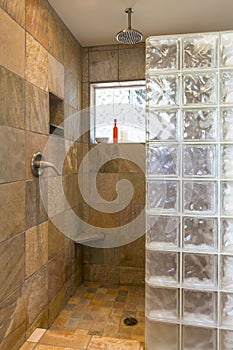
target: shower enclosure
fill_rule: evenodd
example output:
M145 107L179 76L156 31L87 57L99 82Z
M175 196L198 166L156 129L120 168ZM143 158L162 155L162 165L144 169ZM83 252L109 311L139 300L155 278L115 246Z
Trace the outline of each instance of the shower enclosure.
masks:
M146 350L233 350L233 32L225 32L159 37L150 37L146 43L147 130L147 223L146 264Z

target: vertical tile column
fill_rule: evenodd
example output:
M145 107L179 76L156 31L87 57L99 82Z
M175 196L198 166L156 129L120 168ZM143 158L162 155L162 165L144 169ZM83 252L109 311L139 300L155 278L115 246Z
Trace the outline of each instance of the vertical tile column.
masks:
M147 58L146 67L147 101L147 223L146 304L146 350L194 350L224 350L233 348L233 293L233 204L233 92L233 34L229 32L160 37L152 37L147 40L146 49Z

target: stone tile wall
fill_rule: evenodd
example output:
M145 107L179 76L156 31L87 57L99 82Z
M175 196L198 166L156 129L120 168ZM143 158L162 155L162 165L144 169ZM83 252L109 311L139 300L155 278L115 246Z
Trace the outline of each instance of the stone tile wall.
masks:
M133 46L129 45L114 45L83 48L82 61L83 72L82 76L83 92L82 107L87 109L90 105L90 84L98 82L129 81L145 79L145 56L144 43ZM116 248L101 249L84 247L84 279L88 281L95 281L109 283L118 283L144 285L145 249L145 240L143 236L132 243ZM132 163L128 161L118 160L112 160L102 166L97 178L97 185L100 195L106 200L113 200L116 195L116 184L119 179L127 179L133 184L135 192L132 200L124 212L109 214L101 214L85 203L83 205L83 218L95 226L108 227L118 227L126 224L139 215L145 204L145 184L144 173ZM86 144L86 148L94 146ZM144 158L144 149L142 156ZM92 164L89 165L91 170Z
M0 0L0 164L0 313L0 350L16 350L36 327L49 327L69 297L82 280L82 248L76 245L55 228L45 212L41 199L38 179L32 176L30 168L30 160L34 152L43 150L49 135L49 91L63 100L65 117L81 108L81 63L81 47L68 30L46 0ZM64 183L69 185L73 180L77 171L77 154L78 144L74 144L72 151L68 153L64 168ZM73 207L79 206L80 198L74 196L71 190L67 190L66 194Z

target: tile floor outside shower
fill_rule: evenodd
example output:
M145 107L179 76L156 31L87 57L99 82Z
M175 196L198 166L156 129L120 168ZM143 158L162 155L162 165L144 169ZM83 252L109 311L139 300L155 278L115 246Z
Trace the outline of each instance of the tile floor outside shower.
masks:
M83 283L69 300L50 328L49 330L37 329L21 348L21 350L102 350L140 350L144 349L144 339L145 311L144 307L145 293L144 287L135 286L117 285L106 285L99 283L92 282L88 283ZM124 319L128 317L133 317L138 320L138 324L133 326L125 326Z

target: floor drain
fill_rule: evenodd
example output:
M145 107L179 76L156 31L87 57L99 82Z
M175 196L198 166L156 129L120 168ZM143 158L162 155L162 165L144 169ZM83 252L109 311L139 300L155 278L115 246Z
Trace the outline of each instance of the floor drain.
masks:
M138 324L138 323L137 319L133 318L126 318L124 321L125 325L129 326L133 326Z

